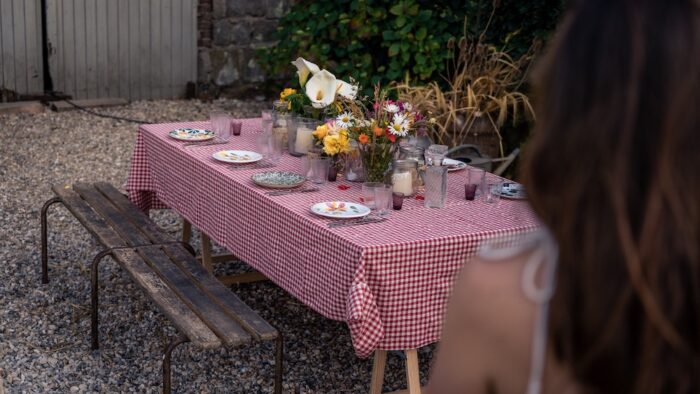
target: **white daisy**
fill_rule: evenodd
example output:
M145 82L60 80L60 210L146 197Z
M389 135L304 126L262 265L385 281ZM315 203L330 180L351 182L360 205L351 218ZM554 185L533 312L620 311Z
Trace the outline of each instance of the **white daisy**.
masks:
M338 115L336 119L336 123L339 127L343 128L347 128L351 127L354 121L354 119L352 115L348 112L345 112L339 115Z
M391 103L390 104L386 104L385 107L386 112L394 114L400 111L400 109L398 105Z
M392 123L389 126L389 132L395 136L404 137L408 134L409 128L409 122L405 115L399 114L394 114Z

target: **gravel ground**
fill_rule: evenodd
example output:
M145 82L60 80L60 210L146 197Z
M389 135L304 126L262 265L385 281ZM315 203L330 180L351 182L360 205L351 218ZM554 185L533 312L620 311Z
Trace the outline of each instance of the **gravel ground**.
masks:
M92 352L89 346L89 260L98 250L97 244L64 208L52 209L50 216L50 284L41 286L39 278L39 210L44 201L51 197L50 183L106 181L121 187L126 179L137 128L134 123L101 118L79 111L59 113L47 112L41 114L0 116L0 224L4 230L0 236L0 394L4 387L7 393L62 392L160 392L162 349L176 330L131 282L114 262L107 260L100 266L100 326L101 350ZM359 359L354 355L348 330L344 324L321 317L270 282L235 286L232 290L286 336L285 393L360 393L368 391L372 361ZM219 393L257 393L272 392L274 347L270 344L255 345L229 350L205 351L183 344L174 354L173 383L175 392ZM207 119L209 110L214 106L226 108L239 117L254 117L266 103L228 100L208 104L196 101L145 101L99 111L114 115L157 122ZM403 363L397 355L389 355L384 390L389 391L406 387ZM165 230L174 234L179 230L178 218L170 211L158 211L151 214ZM423 382L433 353L430 345L419 352ZM243 262L231 262L216 269L231 272L247 269Z

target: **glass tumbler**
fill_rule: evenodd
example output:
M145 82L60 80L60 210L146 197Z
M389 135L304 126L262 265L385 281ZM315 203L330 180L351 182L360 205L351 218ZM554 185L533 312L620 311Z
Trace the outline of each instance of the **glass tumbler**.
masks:
M311 119L297 118L293 120L291 127L288 127L288 141L289 153L294 156L299 156L306 155L313 145L313 133L321 122Z
M309 179L314 183L321 185L325 184L327 182L328 174L330 163L330 158L326 157L314 157L308 159L309 165Z
M392 197L393 191L392 186L382 184L381 186L377 186L374 190L375 198L375 209L378 215L383 216L388 214L392 208L393 202Z
M483 193L485 178L485 171L482 169L474 167L468 167L467 170L467 181L465 185L465 200L474 200L475 197Z
M489 184L485 182L485 186L483 196L483 201L490 204L497 204L500 200L501 197L499 191L502 190L502 182L497 182Z
M222 141L228 141L231 135L230 118L229 113L222 111L212 111L210 114L210 121L212 129L218 139Z
M364 182L362 185L362 198L364 205L371 209L375 209L375 190L376 188L384 186L384 184L380 182Z
M425 195L424 206L428 208L443 208L445 204L447 188L447 167L439 166L429 166L426 168L425 179Z

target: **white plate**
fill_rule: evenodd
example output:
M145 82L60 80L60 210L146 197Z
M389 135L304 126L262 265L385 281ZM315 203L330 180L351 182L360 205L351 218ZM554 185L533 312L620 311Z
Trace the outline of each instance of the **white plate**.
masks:
M504 182L501 184L492 186L492 193L499 195L503 198L520 200L527 199L527 197L524 186L520 184L513 182ZM500 187L498 186L503 185Z
M251 163L256 162L262 159L262 155L258 153L250 151L232 150L222 150L224 151L219 151L213 154L213 158L219 161L229 163L240 164Z
M341 201L328 201L326 202L322 202L315 204L311 207L311 211L315 214L326 217L341 219L357 218L366 216L370 214L370 208L364 205L351 202Z
M444 166L448 166L448 172L458 171L463 169L466 168L467 164L463 162L456 160L448 158L444 158L443 160L443 164Z
M176 129L169 132L169 136L175 139L183 141L188 141L192 142L203 141L209 140L215 137L215 133L209 130L203 129L182 128Z

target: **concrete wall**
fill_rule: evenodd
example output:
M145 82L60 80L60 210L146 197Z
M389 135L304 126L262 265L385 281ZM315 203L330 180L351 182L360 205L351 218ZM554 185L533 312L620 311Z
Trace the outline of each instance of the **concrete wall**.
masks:
M255 59L255 50L259 48L274 45L273 34L277 27L279 18L286 14L294 0L199 0L198 11L198 78L200 95L251 96L258 95L264 91L263 84L265 76Z

